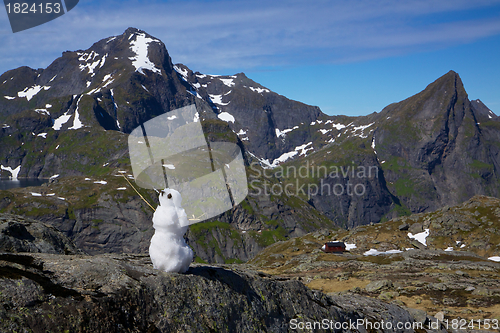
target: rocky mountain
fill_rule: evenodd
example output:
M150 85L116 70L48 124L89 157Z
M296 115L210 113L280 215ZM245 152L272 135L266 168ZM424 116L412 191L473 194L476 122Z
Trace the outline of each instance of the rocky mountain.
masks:
M339 225L349 227L383 221L399 215L431 211L446 205L456 205L477 194L495 196L499 194L498 161L499 119L480 100L470 101L457 73L450 71L419 93L403 101L389 105L380 112L339 123L318 120L310 125L326 136L328 144L319 150L312 150L305 158L283 164L275 173L291 185L304 182L311 191L301 196ZM281 170L296 170L305 165L309 171L306 177L284 174ZM351 194L347 193L350 186Z
M26 215L56 226L88 253L127 252L141 253L145 250L152 230L150 225L151 211L121 175L133 178L128 154L127 137L134 128L155 117L180 107L195 104L208 142L229 141L237 144L244 152L250 194L242 204L204 224L192 225L188 235L200 261L221 262L247 260L272 243L322 228L337 226L348 228L389 220L394 217L435 210L445 205L458 204L478 194L498 196L498 118L480 100L470 101L457 73L450 71L416 95L386 107L381 112L362 117L328 116L315 107L290 100L271 91L240 73L228 76L202 74L172 61L164 44L144 31L129 28L121 35L103 39L86 50L65 53L45 69L18 68L0 75L0 177L51 178L51 183L41 188L0 192L0 212ZM150 203L156 204L155 192L140 190Z

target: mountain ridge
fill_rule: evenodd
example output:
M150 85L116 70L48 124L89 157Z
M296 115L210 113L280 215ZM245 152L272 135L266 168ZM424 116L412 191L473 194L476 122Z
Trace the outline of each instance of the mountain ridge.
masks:
M67 186L79 186L75 182L85 178L110 182L121 171L131 174L126 134L142 123L171 110L191 104L196 104L207 140L237 143L243 151L249 179L259 186L265 184L282 191L278 193L256 193L259 187L250 185L250 196L240 205L213 220L214 230L193 230L191 237L216 242L219 251L206 248L206 242L195 243L204 260L248 259L272 242L305 233L330 224L347 228L384 221L398 216L430 211L462 202L477 194L499 196L498 184L500 128L498 118L479 100L470 102L458 74L450 71L415 95L386 107L381 112L359 117L325 115L319 108L294 101L273 92L240 73L223 76L200 74L181 64L174 64L162 42L141 30L130 28L120 35L102 39L86 50L68 51L45 69L34 70L24 67L0 75L0 177L10 177L16 169L17 177L52 178L61 183L47 186L60 189L67 196ZM40 202L41 207L57 207L56 213L39 210L43 222L56 218L55 223L73 237L82 232L94 242L97 226L93 220L104 220L103 233L113 235L106 249L121 249L127 237L137 237L136 227L132 222L130 234L118 232L114 226L118 221L123 222L120 205L105 204L109 197L128 201L113 189L99 190L100 185L85 186L83 193L90 195L92 200L77 198L55 204ZM2 211L29 214L24 202L17 204L10 199L30 194L20 190L15 196L7 192L4 197L10 200ZM330 172L322 176L301 177L281 171L324 168ZM129 201L137 213L139 229L147 230L148 214L135 202ZM335 169L342 170L351 169L378 170L372 173L329 173ZM349 187L364 190L358 195L348 194ZM233 235L242 246L236 250ZM216 222L230 223L229 230ZM142 242L133 251L145 248ZM88 209L100 216L93 218ZM154 201L154 192L147 195ZM100 246L89 245L92 251ZM78 201L88 203L84 208Z

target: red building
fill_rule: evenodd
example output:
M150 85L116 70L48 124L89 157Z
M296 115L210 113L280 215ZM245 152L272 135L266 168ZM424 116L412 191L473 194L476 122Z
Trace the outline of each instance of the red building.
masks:
M345 252L346 248L345 244L344 242L336 241L332 241L324 244L321 250L326 253L340 253Z

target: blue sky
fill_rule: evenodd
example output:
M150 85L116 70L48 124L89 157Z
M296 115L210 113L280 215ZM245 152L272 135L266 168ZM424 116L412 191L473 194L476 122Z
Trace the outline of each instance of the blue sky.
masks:
M496 113L500 115L500 0L405 0L374 1L370 0L328 1L277 0L225 1L192 0L174 1L114 1L110 0L90 1L80 0L79 4L67 14L44 25L14 34L11 31L5 10L0 10L0 73L25 65L35 68L45 68L66 50L86 49L100 39L120 34L128 27L137 27L164 41L174 63L184 63L193 70L208 74L230 74L244 72L252 79L280 94L308 104L317 105L327 114L365 115L419 92L427 85L450 70L454 70L460 74L470 99L480 99Z

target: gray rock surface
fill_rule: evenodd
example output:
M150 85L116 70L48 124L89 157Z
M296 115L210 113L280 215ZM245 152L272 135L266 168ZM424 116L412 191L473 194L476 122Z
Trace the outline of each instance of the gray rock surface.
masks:
M40 222L35 220L16 215L8 214L0 214L0 252L8 252L15 253L22 252L41 253L64 254L78 254L83 253L74 244L71 240L58 230L52 226Z
M292 323L320 322L324 319L335 322L356 322L363 319L372 322L413 322L414 318L408 311L398 306L352 294L328 296L320 292L309 290L300 281L279 279L238 266L215 266L193 265L186 274L165 273L153 269L147 256L129 255L69 256L45 254L0 254L0 332L44 332L48 331L67 332L289 332ZM335 332L367 332L361 325L355 329L342 329ZM373 332L403 332L403 330L381 329ZM331 332L331 329L318 329L314 332Z

